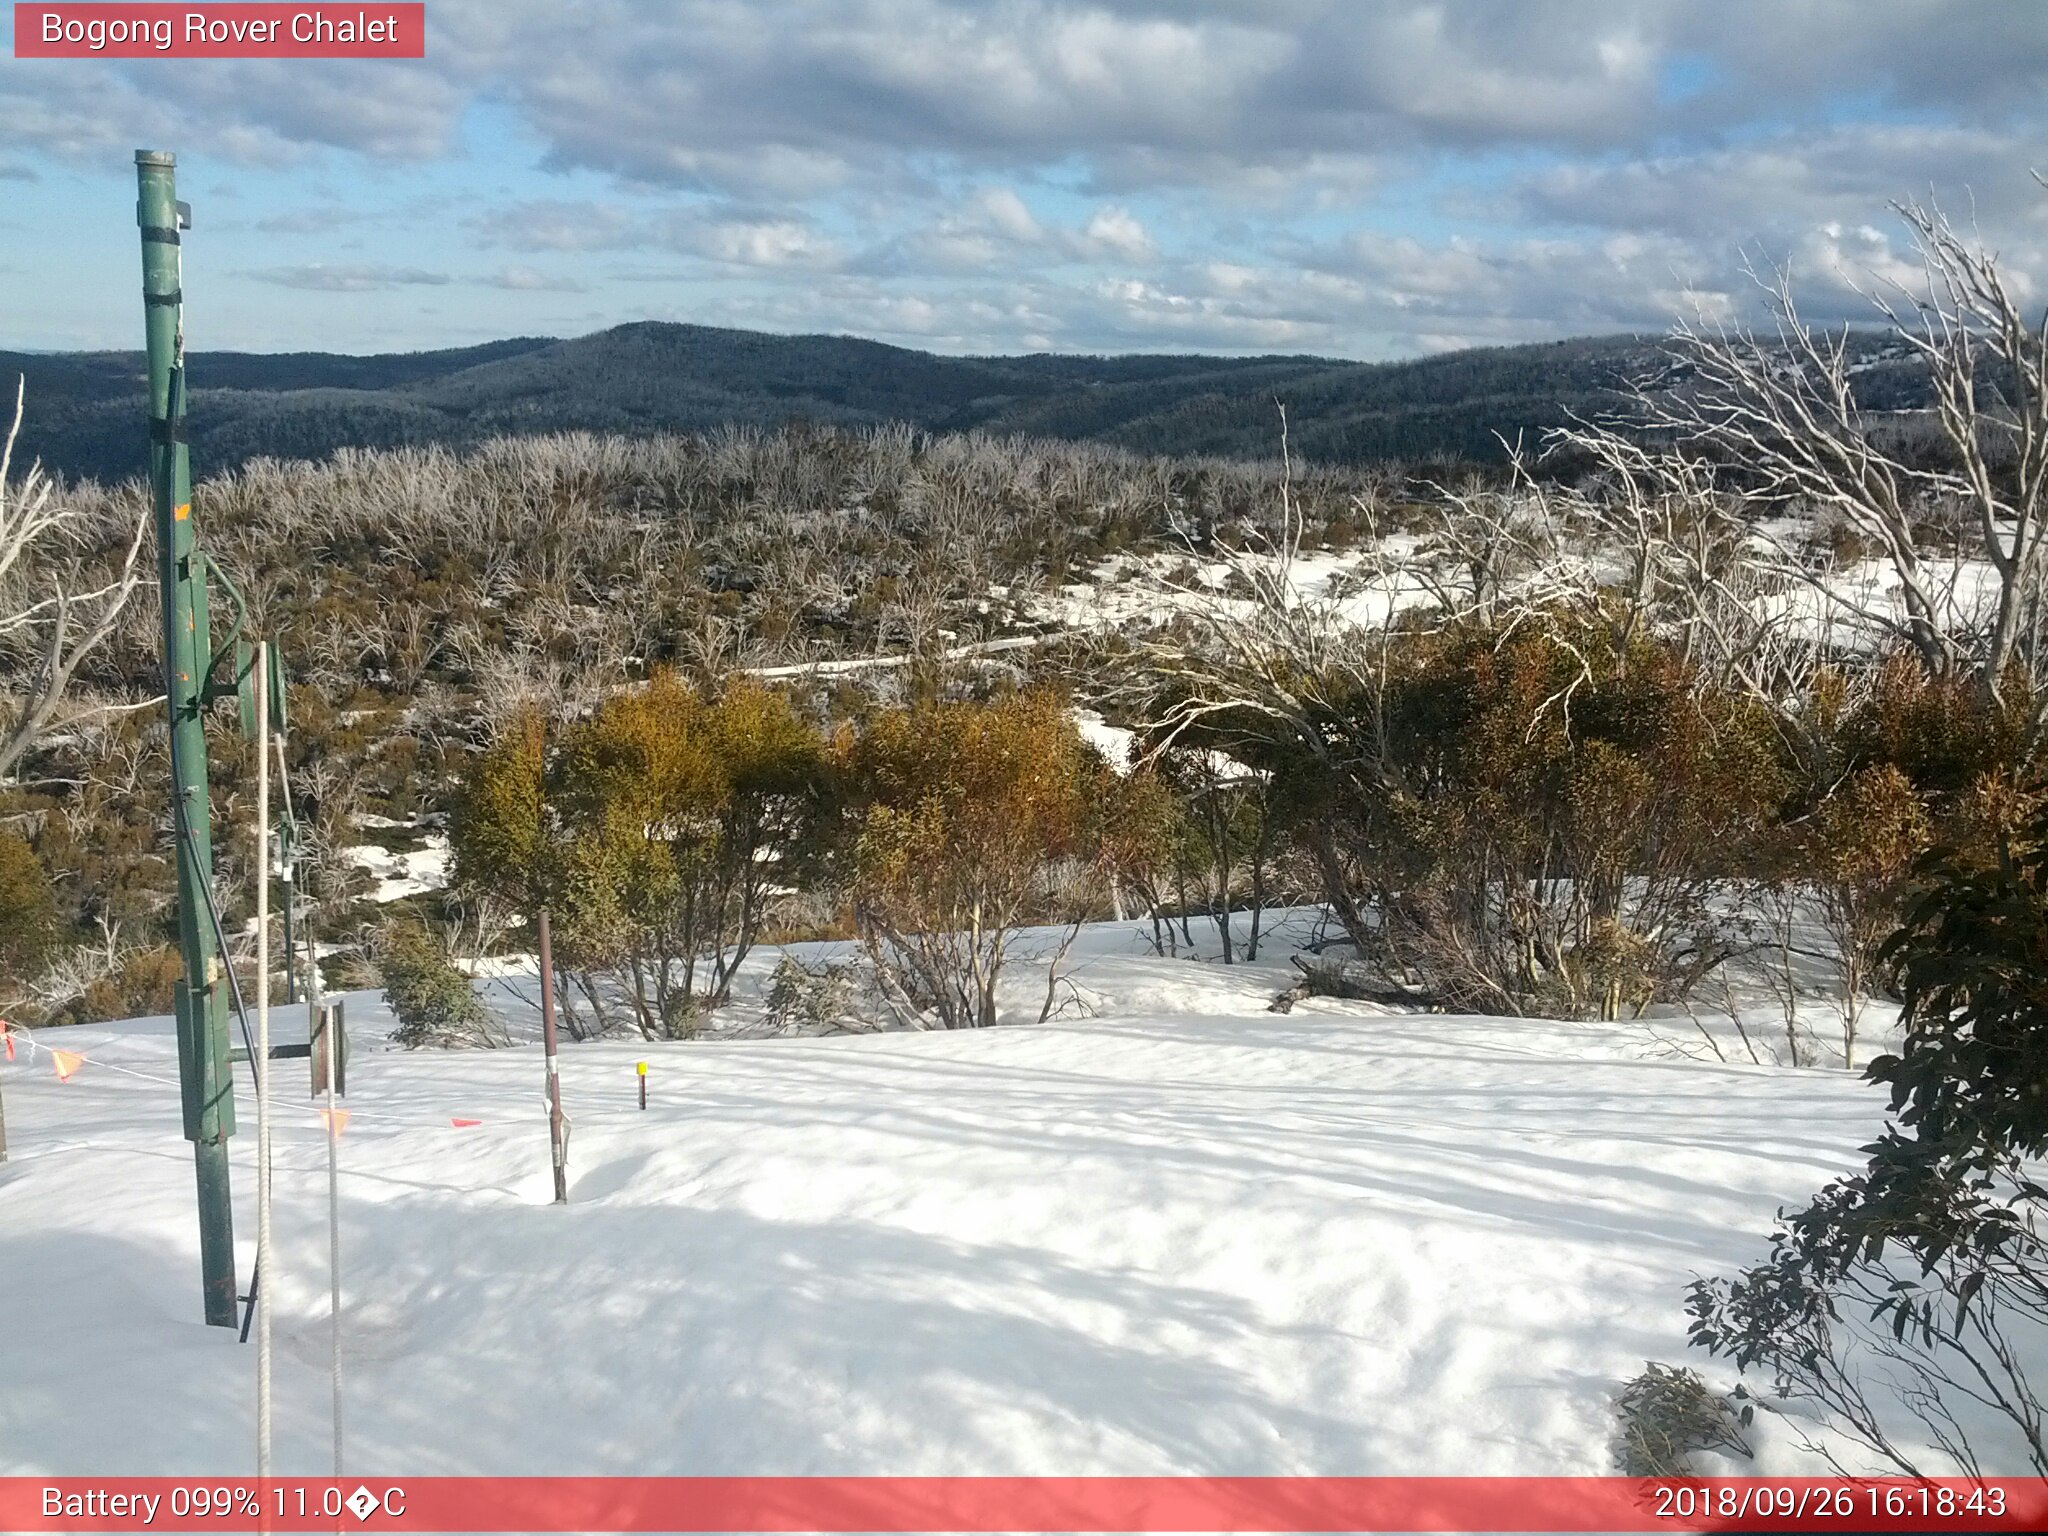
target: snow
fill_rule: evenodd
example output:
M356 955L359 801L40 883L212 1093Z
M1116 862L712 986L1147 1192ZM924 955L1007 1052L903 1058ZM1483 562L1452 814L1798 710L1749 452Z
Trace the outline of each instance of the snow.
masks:
M1760 618L1784 620L1795 634L1854 650L1873 650L1890 642L1904 625L1908 616L1905 588L1896 568L1889 560L1866 559L1847 562L1818 579L1817 585L1795 585L1755 600L1752 607ZM1959 634L1987 624L1995 609L1999 587L1998 573L1986 559L1923 557L1922 577L1929 598L1946 631Z
M1675 1059L1638 1027L1389 1014L1313 999L1285 1017L1263 1009L1289 972L1283 948L1233 968L1145 954L1130 924L1087 933L1078 981L1095 1017L975 1032L565 1047L572 1203L551 1206L540 1057L532 1048L422 1054L364 1049L387 1023L373 994L351 997L350 1123L342 1143L347 1419L353 1465L425 1473L1574 1473L1612 1470L1612 1394L1649 1359L1683 1359L1685 1283L1757 1258L1774 1211L1855 1165L1882 1106L1850 1075ZM0 1166L0 1288L13 1313L0 1338L0 1474L195 1473L244 1468L251 1442L250 1352L200 1323L190 1155L180 1136L169 1021L62 1030L54 1040L90 1059L68 1084L38 1055L3 1070L14 1161ZM326 1455L324 1146L299 1074L286 1062L277 1081L279 1467L318 1473ZM245 1075L234 1161L244 1275L253 1231L253 1103ZM635 1110L637 1060L651 1062L651 1108ZM1781 1446L1760 1470L1812 1470Z
M919 659L908 653L829 659L817 659L791 664L746 667L741 669L753 677L769 681L858 674L871 671L903 669ZM1034 648L1059 636L1030 634L959 644L934 651L931 660L962 660Z
M1070 711L1078 732L1084 741L1098 752L1112 769L1121 774L1130 772L1133 764L1136 734L1131 728L1111 725L1099 712L1078 709Z
M369 871L379 882L368 898L379 905L442 889L447 885L450 850L446 835L426 833L421 847L395 851L372 845L346 845L339 850L344 859Z

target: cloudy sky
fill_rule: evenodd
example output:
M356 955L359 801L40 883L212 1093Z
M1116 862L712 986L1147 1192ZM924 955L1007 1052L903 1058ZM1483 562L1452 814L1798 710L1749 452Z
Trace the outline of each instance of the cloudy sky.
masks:
M942 351L1289 351L1381 359L1481 343L1662 327L1681 304L1745 310L1744 255L1789 263L1815 309L1850 314L1855 283L1898 273L1905 255L1887 200L1932 194L2001 250L2023 291L2048 292L2048 198L2028 173L2048 169L2048 3L2026 0L1126 0L431 0L425 61L24 61L0 56L0 347L133 347L139 339L132 150L174 148L197 226L186 248L190 335L198 347L367 351L441 347L521 334L572 335L640 318L862 335Z

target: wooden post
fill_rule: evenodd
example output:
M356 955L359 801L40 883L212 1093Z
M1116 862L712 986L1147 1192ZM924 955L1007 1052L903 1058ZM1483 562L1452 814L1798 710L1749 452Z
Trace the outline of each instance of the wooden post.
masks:
M562 1111L558 1061L558 1042L549 915L543 907L538 914L539 955L546 1076L555 1203L567 1203L566 1164L566 1128Z

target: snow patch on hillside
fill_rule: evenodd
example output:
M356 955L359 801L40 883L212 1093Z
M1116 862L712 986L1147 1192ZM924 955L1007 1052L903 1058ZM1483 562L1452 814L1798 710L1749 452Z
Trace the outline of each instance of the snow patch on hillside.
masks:
M422 846L396 851L373 845L346 845L338 851L345 860L368 871L378 882L367 898L382 905L407 897L423 895L446 888L449 879L450 849L446 835L430 832L421 834Z

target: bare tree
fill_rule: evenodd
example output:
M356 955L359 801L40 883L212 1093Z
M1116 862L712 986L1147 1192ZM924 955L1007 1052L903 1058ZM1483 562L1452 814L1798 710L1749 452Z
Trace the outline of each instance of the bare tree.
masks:
M1684 383L1637 394L1641 428L1675 442L1678 452L1641 454L1640 467L1661 494L1699 477L1696 453L1758 492L1834 517L1880 554L1890 577L1888 597L1874 597L1780 545L1781 569L1798 575L1844 629L1908 645L1934 675L1964 677L1996 701L2016 666L2037 686L2048 676L2048 310L2030 319L1992 253L1958 233L1937 206L1894 204L1912 235L1923 273L1914 289L1895 283L1872 290L1873 307L1926 370L1941 453L1935 459L1887 445L1882 416L1859 399L1850 331L1819 331L1801 315L1785 271L1762 275L1776 322L1766 334L1688 323L1677 331L1675 355ZM1932 524L1954 534L1953 558L1929 550L1924 533ZM2048 690L2036 688L2036 729L2048 710ZM1573 434L1582 448L1603 434Z
M144 578L139 558L149 521L140 517L122 560L111 577L90 586L78 548L83 519L78 509L58 496L36 462L16 484L11 477L12 457L23 417L26 377L19 379L13 418L0 451L0 650L15 675L0 723L0 780L4 780L57 713L65 692L80 664L115 628L128 598Z

